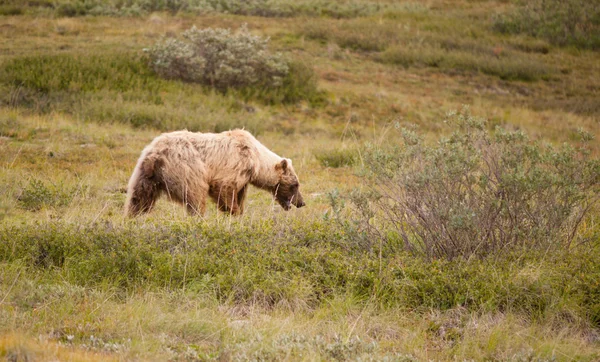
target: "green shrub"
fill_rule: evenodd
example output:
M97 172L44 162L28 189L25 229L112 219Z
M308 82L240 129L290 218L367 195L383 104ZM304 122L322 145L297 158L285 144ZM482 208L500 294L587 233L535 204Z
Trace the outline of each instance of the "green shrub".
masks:
M285 104L296 103L303 100L308 101L311 105L316 106L322 105L325 101L325 92L318 89L318 78L312 67L305 63L300 61L290 61L287 63L289 71L281 82L281 86L277 87L261 84L241 88L237 93L247 100L254 99L258 99L268 104Z
M25 107L41 112L59 111L73 114L84 120L99 122L117 122L130 124L136 127L150 127L162 130L168 130L186 128L190 130L225 130L230 128L243 127L257 133L265 128L265 119L259 114L246 112L238 94L225 95L197 84L161 79L147 66L147 60L131 54L118 53L102 55L80 55L66 54L54 56L26 56L8 60L0 65L0 91L0 102L12 107ZM303 72L299 70L284 77L284 87L271 91L272 102L317 98L316 83L312 69ZM255 94L248 92L248 98ZM293 63L293 69L299 68Z
M250 34L245 25L234 35L229 29L211 28L200 30L194 27L182 33L183 40L165 39L158 43L148 50L151 67L162 77L201 83L223 90L230 88L240 88L261 83L267 86L276 87L280 86L289 69L286 62L282 59L281 54L270 54L267 48L269 40Z
M573 45L579 47L593 49L600 49L600 7L597 1L573 0L534 0L520 2L516 10L507 14L496 16L493 27L497 32L512 34L524 33L536 37L545 39L556 45Z
M365 154L365 163L373 175L375 196L371 196L372 210L365 195L356 198L355 204L362 212L364 226L386 240L390 245L399 244L405 248L432 258L449 258L479 256L515 249L569 249L581 222L599 196L600 178L600 162L590 157L588 150L567 145L558 148L533 142L521 131L514 132L498 129L492 135L485 129L483 121L473 117L465 112L451 114L449 122L456 127L451 136L432 146L425 145L413 131L402 129L404 146L391 153L373 145Z
M27 265L30 273L48 273L54 279L89 288L110 288L116 292L144 289L148 291L177 290L213 295L222 302L270 306L279 304L313 308L340 297L383 307L397 307L420 311L445 310L460 307L473 311L492 311L521 313L528 318L551 318L558 315L572 314L598 326L600 287L597 282L600 277L599 248L582 248L550 254L533 250L516 253L505 252L495 258L464 260L429 260L393 250L370 250L353 247L353 236L326 221L289 220L278 223L271 219L255 222L211 223L192 221L186 223L156 224L138 222L122 225L108 223L88 224L57 222L0 227L0 262Z
M244 25L237 33L232 33L229 29L211 28L200 30L194 27L182 33L183 39L164 39L148 50L151 66L161 77L199 83L224 91L231 89L241 90L241 94L247 97L257 97L271 103L287 103L317 97L316 78L311 68L301 63L285 61L280 53L272 54L268 51L268 39L252 35Z

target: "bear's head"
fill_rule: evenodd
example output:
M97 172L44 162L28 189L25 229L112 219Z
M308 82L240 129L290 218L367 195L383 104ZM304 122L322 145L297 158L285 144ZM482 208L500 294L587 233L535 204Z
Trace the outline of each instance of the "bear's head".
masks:
M292 204L298 208L305 206L302 195L299 190L300 187L298 178L289 159L283 159L282 161L276 164L275 168L278 174L279 180L273 191L273 194L277 201L286 211L290 209Z

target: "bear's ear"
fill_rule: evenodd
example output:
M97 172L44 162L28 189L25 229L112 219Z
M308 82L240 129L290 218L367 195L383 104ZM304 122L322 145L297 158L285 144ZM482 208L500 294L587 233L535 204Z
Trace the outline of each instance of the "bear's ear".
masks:
M277 170L281 170L285 172L286 171L288 167L288 163L287 159L283 159L280 163L276 164L276 166L275 166Z

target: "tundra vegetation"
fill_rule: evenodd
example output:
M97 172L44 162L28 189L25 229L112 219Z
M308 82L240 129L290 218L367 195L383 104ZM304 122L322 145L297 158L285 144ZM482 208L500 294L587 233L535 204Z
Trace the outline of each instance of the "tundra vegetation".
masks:
M243 0L2 0L0 8L0 356L9 360L417 360L591 361L600 359L600 232L598 203L600 180L600 66L598 56L600 17L597 1L432 0L424 2L373 0ZM284 213L267 194L250 189L244 216L231 218L210 208L204 218L189 217L181 207L161 200L153 213L131 220L122 217L126 184L142 148L161 132L179 129L212 133L243 126L277 154L293 159L307 207Z

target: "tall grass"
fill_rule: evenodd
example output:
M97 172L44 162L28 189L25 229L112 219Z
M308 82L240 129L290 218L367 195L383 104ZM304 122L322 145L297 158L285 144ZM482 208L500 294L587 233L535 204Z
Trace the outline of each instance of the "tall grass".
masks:
M244 127L258 134L267 126L263 115L249 112L243 101L257 100L270 104L293 103L305 99L316 105L323 97L316 89L316 79L312 69L300 63L290 63L291 74L283 79L282 86L275 89L264 87L250 87L224 94L203 86L178 81L161 79L147 66L147 60L132 53L99 55L43 55L14 58L3 62L0 68L0 87L3 91L0 102L12 107L25 107L40 112L60 111L76 115L83 119L101 122L118 122L130 124L136 127L149 127L165 130L177 128L186 128L190 130L219 131L237 127Z
M50 106L50 100L56 101L67 100L70 95L78 95L105 90L118 92L127 97L155 103L160 101L159 90L166 88L167 83L153 75L151 71L139 57L129 54L90 55L90 56L64 54L62 55L40 55L15 58L5 61L0 68L0 81L6 92L3 101L11 106L32 105L36 104L42 107Z

